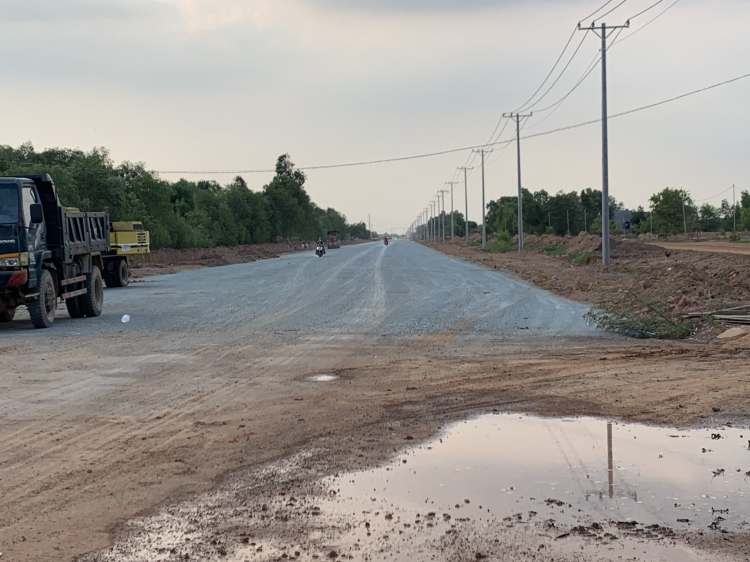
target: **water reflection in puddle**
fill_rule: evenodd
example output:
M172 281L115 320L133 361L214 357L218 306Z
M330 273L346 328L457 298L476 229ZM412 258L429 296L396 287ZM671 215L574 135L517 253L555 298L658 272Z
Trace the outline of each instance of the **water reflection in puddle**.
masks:
M307 380L313 382L332 382L338 380L339 378L338 376L331 374L321 374L308 377Z
M455 517L480 515L500 519L520 514L571 525L589 524L593 521L621 522L636 521L643 525L731 529L748 526L750 518L750 474L749 430L731 429L682 431L638 425L614 424L591 418L556 420L513 415L489 415L450 427L440 439L402 454L390 466L344 477L334 483L341 497L372 497L372 501L391 503L407 510L426 508Z

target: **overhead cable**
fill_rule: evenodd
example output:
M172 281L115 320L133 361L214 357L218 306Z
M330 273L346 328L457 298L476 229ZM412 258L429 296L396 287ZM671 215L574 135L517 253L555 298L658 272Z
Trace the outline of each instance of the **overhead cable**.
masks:
M637 33L641 31L646 28L661 17L678 3L681 0L675 0L674 2L656 16L650 20L645 24L641 26L637 29L633 31L621 39L617 41L618 44L628 39Z
M427 158L479 149L488 146L498 146L510 143L514 140L498 141L488 144L480 144L415 155L339 164L299 167L300 170L309 170L332 169L396 162ZM750 77L750 73L743 75L657 102L611 115L608 119L613 119L670 103L688 97L740 81ZM247 170L177 171L159 171L159 173L170 174L226 174L273 173L275 169L251 169ZM601 118L596 119L525 136L522 140L544 136L601 122Z
M634 19L647 12L663 2L665 0L659 0L653 4L635 15L630 17L629 21Z

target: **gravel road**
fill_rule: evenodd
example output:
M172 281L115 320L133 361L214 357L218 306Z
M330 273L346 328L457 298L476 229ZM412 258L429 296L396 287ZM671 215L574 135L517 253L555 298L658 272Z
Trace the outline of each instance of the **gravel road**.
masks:
M406 241L395 241L387 247L380 243L361 244L330 251L320 259L312 253L287 255L281 258L218 268L204 269L148 278L125 289L106 290L104 314L98 319L70 320L62 307L54 332L56 336L127 331L220 331L229 326L234 335L276 332L400 335L439 333L483 333L495 335L521 335L528 333L551 335L585 335L594 331L583 319L587 306L563 300L551 294L469 262L452 259L420 245ZM18 321L0 328L0 333L30 330L30 323L20 315ZM127 325L119 321L126 314L132 318ZM35 337L48 337L49 333L38 332Z
M565 362L558 353L574 355L577 381L582 364L578 355L591 346L625 345L621 338L604 337L584 322L585 306L569 302L475 264L450 258L412 242L398 241L389 246L373 243L333 250L321 259L309 252L245 264L147 278L124 289L107 289L101 318L69 320L63 306L52 330L34 330L23 314L0 328L0 542L3 560L59 562L109 545L117 525L174 499L208 491L227 473L298 453L323 436L330 440L327 453L367 446L354 460L378 463L404 442L402 436L383 431L384 425L407 417L423 424L410 430L416 438L434 433L433 410L454 419L473 408L524 402L531 396L565 405L558 382ZM311 375L335 373L334 383L311 382ZM544 380L529 383L532 363ZM315 469L324 474L337 468L326 464ZM576 388L573 411L578 412L580 389ZM520 349L535 351L515 358Z

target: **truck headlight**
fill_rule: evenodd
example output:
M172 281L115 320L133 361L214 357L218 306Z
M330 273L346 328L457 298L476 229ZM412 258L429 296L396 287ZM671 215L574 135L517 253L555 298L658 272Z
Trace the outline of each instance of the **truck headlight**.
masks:
M0 259L0 267L19 267L20 265L20 259L17 257L13 258L8 258Z

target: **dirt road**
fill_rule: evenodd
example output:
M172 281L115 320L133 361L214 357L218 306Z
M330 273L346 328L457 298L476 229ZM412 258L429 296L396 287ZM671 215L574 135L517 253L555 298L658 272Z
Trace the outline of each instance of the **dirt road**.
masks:
M714 241L700 242L658 242L651 242L651 244L667 249L676 250L690 250L702 252L708 252L727 253L743 255L750 255L750 245L745 243L738 243Z
M129 519L164 505L177 505L230 482L251 494L242 501L255 502L294 486L314 486L315 478L382 463L411 438L415 443L434 435L440 425L491 409L554 415L597 415L667 424L747 423L748 378L746 349L685 343L662 345L615 338L593 331L581 318L587 308L469 263L447 258L408 241L386 247L376 244L340 249L320 259L302 254L254 263L151 278L124 290L107 290L105 312L99 319L61 320L51 332L35 331L22 319L0 328L0 544L3 560L63 561L130 540ZM195 507L206 517L202 535L194 541L201 560L234 560L245 543L242 534L226 531L219 547L211 544L215 518L237 505L229 500L224 505ZM283 462L302 453L308 460L290 480L257 477L267 462ZM147 539L128 555L134 560L178 560L178 551L155 551ZM748 544L744 534L733 534L730 541L702 544L737 557ZM316 382L310 378L320 374L339 377L331 382Z

